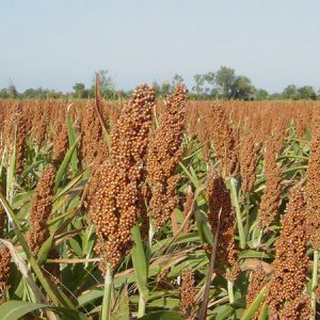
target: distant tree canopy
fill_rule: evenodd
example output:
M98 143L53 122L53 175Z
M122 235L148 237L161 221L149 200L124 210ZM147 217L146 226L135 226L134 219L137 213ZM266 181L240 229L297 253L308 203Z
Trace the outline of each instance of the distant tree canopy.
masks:
M259 101L266 100L315 100L320 99L320 90L317 91L311 86L306 85L301 87L297 87L293 84L286 86L282 92L270 94L267 90L255 87L249 78L243 75L238 75L234 69L224 66L215 72L211 71L203 74L197 74L193 76L194 83L189 93L190 98L195 100L212 99L219 99L228 100L232 99L245 100L255 100ZM87 88L85 84L81 82L77 82L73 85L72 92L65 93L56 91L49 89L38 88L38 89L31 88L19 93L15 86L11 84L6 88L0 89L0 99L53 99L64 98L85 99L95 97L95 79L97 74L99 80L100 94L104 99L120 99L129 97L132 91L117 90L114 81L107 70L98 70L92 80L91 86ZM175 85L184 82L183 76L176 74L171 79L159 83L155 80L153 84L156 88L156 93L158 97L165 97L172 91Z

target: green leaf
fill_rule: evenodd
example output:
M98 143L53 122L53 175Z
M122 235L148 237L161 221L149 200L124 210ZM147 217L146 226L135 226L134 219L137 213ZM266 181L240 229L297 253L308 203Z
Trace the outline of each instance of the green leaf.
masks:
M67 114L66 119L68 135L69 146L73 146L76 142L76 136L74 128L71 120L69 116ZM77 154L75 151L72 155L71 160L70 162L73 173L75 176L78 170L78 161Z
M228 305L223 305L215 310L217 313L216 318L214 319L219 320L224 320L231 319L231 316L234 312L234 308L232 306Z
M10 204L11 203L10 199L11 199L13 191L14 183L14 172L15 168L16 152L16 132L15 135L15 140L11 156L9 161L9 165L7 173L7 180L6 191L7 191L6 195L9 200Z
M207 222L203 214L198 210L196 210L194 214L199 234L200 237L202 241L208 243L208 244L212 244L213 242L213 238L212 233L208 226Z
M268 318L268 304L266 303L264 303L261 309L260 316L259 314L258 320L267 320Z
M37 256L37 260L39 264L40 265L41 265L45 262L47 258L51 248L54 235L52 234L44 243L41 247L39 251Z
M118 298L117 299L117 307L116 309L112 311L111 318L113 320L126 320L130 318L129 301L128 290L127 285L125 285L119 294Z
M194 185L195 189L199 189L200 187L197 176L196 175L192 167L191 168L191 172L189 172L189 170L184 166L182 162L179 162L179 164L182 169L186 174L189 178L193 185Z
M77 139L71 147L70 147L65 156L57 172L55 177L54 192L56 192L64 175L66 172L69 164L71 160L72 156L75 151L77 144Z
M4 303L0 305L0 319L5 320L17 320L29 313L36 310L43 308L50 307L50 305L42 304L30 303L32 302L18 301L12 300Z
M146 302L148 298L148 294L149 292L147 284L148 276L148 264L143 246L143 241L141 237L140 229L137 223L131 230L134 243L133 247L131 251L131 255L137 283L140 295L144 302Z
M0 305L0 320L17 320L31 312L41 309L49 309L53 311L58 314L62 315L61 319L87 320L87 317L79 311L71 309L59 307L54 307L50 305L44 304L39 304L30 302L10 300Z

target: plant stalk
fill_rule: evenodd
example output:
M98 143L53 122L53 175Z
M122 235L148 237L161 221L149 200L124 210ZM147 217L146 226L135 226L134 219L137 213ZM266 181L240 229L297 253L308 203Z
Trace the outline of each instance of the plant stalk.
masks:
M236 216L239 234L239 239L240 249L244 249L246 245L246 239L243 224L240 207L239 202L237 187L237 180L233 177L230 178L230 183L231 199L236 211Z
M111 300L111 294L112 290L113 278L112 270L108 265L105 277L104 290L104 294L103 298L102 309L101 320L110 320L111 312L110 304Z
M235 300L233 288L233 282L228 280L227 285L228 291L228 295L230 304L234 303Z

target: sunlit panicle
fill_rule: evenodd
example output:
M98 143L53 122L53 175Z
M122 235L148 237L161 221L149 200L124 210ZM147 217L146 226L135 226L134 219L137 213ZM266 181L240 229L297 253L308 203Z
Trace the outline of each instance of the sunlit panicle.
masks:
M58 161L64 160L63 159L68 147L68 134L65 116L65 111L63 108L59 113L57 120L56 118L55 127L55 135L53 141L53 147L52 160L60 162Z
M221 103L215 103L210 109L208 114L209 118L209 128L208 128L211 141L215 150L217 157L220 162L220 166L224 176L236 175L239 171L238 150L239 143L237 134L235 132L232 128L228 121L224 107Z
M239 158L240 162L241 184L241 188L243 193L245 194L251 191L252 188L256 179L256 169L257 161L259 154L261 146L260 144L256 142L255 132L249 131L244 137L241 143L240 147Z
M277 214L281 199L281 185L282 175L281 170L278 165L276 161L276 156L274 146L272 141L268 140L266 144L265 157L265 176L266 182L264 192L262 196L259 211L259 223L263 229L267 230L273 221Z
M276 254L273 264L274 270L271 280L268 285L267 301L269 305L269 312L271 319L299 319L306 320L310 318L312 312L310 298L306 293L307 276L308 266L308 258L306 248L306 243L307 239L306 234L306 208L302 189L296 187L291 192L286 214L281 218L281 227L280 236L275 244Z
M306 194L307 204L307 230L308 238L311 243L312 248L316 250L320 250L320 177L319 175L320 161L320 110L319 108L315 110L313 123L312 130L312 138L310 148L310 155L307 172Z
M139 187L145 168L144 163L144 159L148 142L148 136L151 124L151 111L155 102L155 94L154 89L146 85L140 85L134 92L130 100L123 108L123 112L116 125L113 129L110 136L112 152L105 162L99 167L99 173L100 185L93 196L89 209L89 215L96 226L97 236L97 241L95 250L103 260L107 262L114 268L131 247L131 228L136 224L139 210L139 205L138 201L140 193Z
M251 275L251 276L248 287L246 297L246 308L250 307L250 306L261 290L267 282L266 275L261 263L260 263ZM261 306L254 314L251 318L251 320L258 320L260 314L261 308Z
M174 208L178 202L178 197L176 191L176 187L180 177L175 172L182 150L181 145L185 119L185 105L187 97L187 91L185 85L177 85L172 93L168 98L164 106L164 109L161 115L159 127L156 129L148 147L147 160L147 179L150 186L152 195L150 202L150 215L154 220L155 225L159 227L168 220Z
M43 172L35 190L35 193L32 200L31 208L29 216L30 225L26 237L29 246L34 254L37 254L43 244L48 238L50 235L47 225L47 221L51 212L52 204L53 193L52 189L54 184L55 170L52 165L47 165Z

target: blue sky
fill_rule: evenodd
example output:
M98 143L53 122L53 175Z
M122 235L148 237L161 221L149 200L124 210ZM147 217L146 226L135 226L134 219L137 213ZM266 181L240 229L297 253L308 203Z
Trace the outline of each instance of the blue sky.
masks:
M286 84L310 85L320 89L320 1L314 0L174 0L51 0L0 0L0 87L4 87L12 82L20 91L32 87L43 87L66 91L70 91L74 82L83 82L90 86L94 70L107 69L115 81L117 88L127 89L143 82L161 81L169 79L176 73L181 74L189 86L193 85L192 75L216 70L222 65L232 67L240 74L248 76L257 87L265 88L271 91L281 91Z

